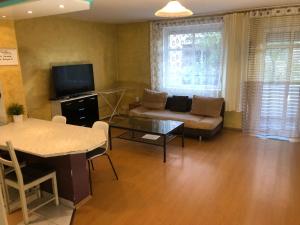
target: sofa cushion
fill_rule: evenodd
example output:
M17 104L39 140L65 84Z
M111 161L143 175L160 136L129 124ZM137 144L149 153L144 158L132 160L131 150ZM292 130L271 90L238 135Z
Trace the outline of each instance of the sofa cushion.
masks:
M165 109L170 110L171 110L170 108L172 104L172 97L168 97L167 100ZM190 112L191 110L192 102L192 98L188 98L187 104L187 108L186 112Z
M129 115L132 116L146 118L158 119L167 120L174 120L184 122L184 126L188 128L199 129L208 130L212 130L216 128L222 121L222 117L206 117L190 114L192 113L186 112L175 112L168 110L150 110L142 106L134 109L130 111Z
M224 103L224 99L222 98L215 98L198 96L194 96L193 99L191 113L196 115L214 117L220 117L221 112L223 103Z
M173 96L171 99L171 101L169 107L170 110L176 112L188 112L188 100L189 100L188 96Z
M154 109L161 110L165 109L167 98L167 93L163 92L158 92L147 89L145 89L142 101L142 106L149 109Z

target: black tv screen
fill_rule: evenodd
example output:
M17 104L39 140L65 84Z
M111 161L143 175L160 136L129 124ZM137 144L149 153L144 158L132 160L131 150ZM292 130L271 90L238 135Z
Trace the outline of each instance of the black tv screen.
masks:
M94 91L94 83L93 68L92 64L80 64L78 65L53 66L52 69L53 84L54 92L54 98L58 98L75 95L86 92Z

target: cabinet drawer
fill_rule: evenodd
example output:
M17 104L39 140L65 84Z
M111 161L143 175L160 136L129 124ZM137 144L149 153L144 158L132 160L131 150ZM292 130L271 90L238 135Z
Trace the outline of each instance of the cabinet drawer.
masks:
M69 109L83 107L86 105L86 100L84 99L79 99L77 100L76 100L65 102L62 103L62 108L66 108Z
M75 101L77 102L76 103L77 107L85 106L86 104L86 99L79 99Z
M71 101L67 102L63 102L61 105L62 109L71 109L76 107L76 106L75 102Z

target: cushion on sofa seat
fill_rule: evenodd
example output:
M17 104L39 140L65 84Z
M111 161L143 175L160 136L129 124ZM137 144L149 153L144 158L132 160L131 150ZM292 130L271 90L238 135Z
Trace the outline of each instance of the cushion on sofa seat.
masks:
M191 113L196 115L214 117L220 117L221 112L223 103L224 103L224 99L222 98L213 98L209 97L195 96L194 94L193 99Z
M178 112L186 112L190 111L188 109L188 105L189 97L187 96L173 96L171 99L169 106L169 108L171 111Z
M162 110L165 108L167 99L167 93L163 92L158 92L147 89L145 89L144 92L142 102L142 106L149 109L153 109Z
M160 119L167 120L172 120L181 121L185 123L184 126L188 128L201 129L208 130L212 130L218 126L222 121L222 117L206 117L190 114L192 113L187 112L183 113L184 112L175 112L168 110L151 110L147 109L142 106L134 109L130 111L129 115L132 116L146 118Z

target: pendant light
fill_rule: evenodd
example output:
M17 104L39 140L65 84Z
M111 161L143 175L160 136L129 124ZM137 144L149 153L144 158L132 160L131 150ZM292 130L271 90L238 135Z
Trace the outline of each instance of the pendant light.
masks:
M194 13L190 10L181 5L177 0L170 0L172 1L168 2L166 6L159 10L155 13L155 16L160 17L186 17L194 15L192 14Z

